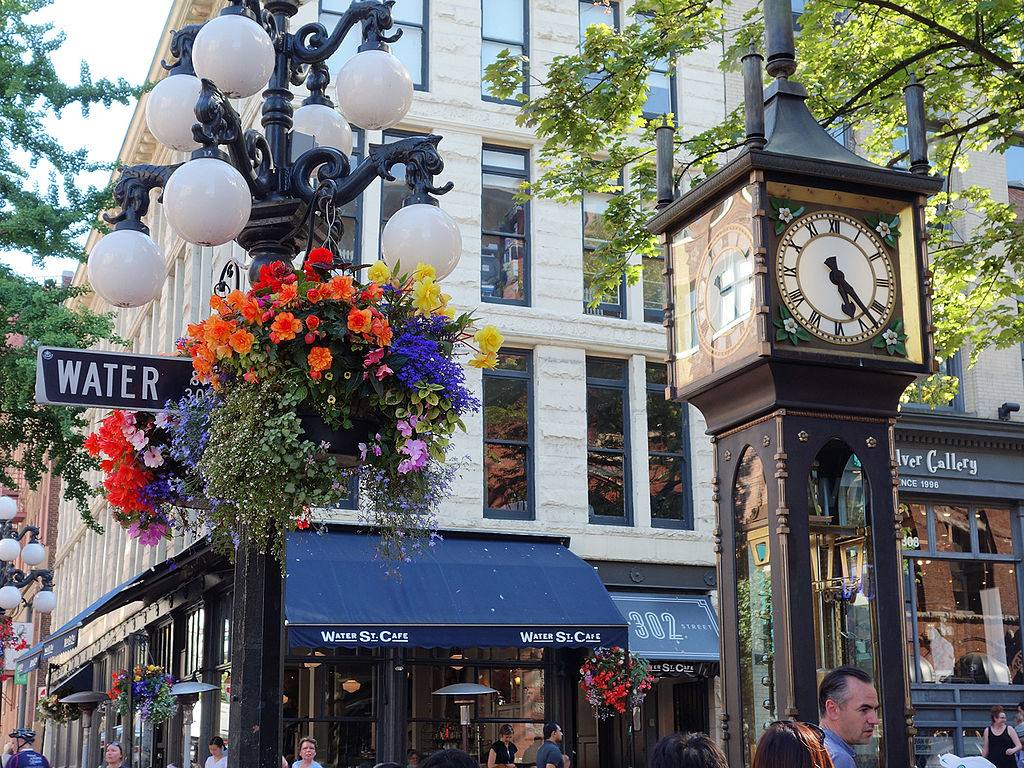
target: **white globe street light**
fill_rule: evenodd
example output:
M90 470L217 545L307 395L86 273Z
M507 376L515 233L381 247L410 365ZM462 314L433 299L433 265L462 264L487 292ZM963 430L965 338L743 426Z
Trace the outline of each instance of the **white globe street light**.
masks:
M15 539L5 537L0 540L0 561L8 562L12 562L17 559L21 552L21 547L19 542Z
M17 514L17 502L12 497L4 496L0 496L0 521L5 522L14 518Z
M164 188L164 205L168 221L175 232L188 242L203 246L215 246L229 242L241 232L250 216L252 204L251 193L242 174L229 163L215 158L203 157L188 161L173 173Z
M50 614L56 607L57 601L56 596L51 590L42 590L37 592L32 601L33 608L38 612L44 614Z
M462 249L462 240L458 226L451 217L437 206L425 203L415 203L401 208L388 221L383 230L381 246L383 260L393 270L398 262L402 261L409 268L415 266L415 262L421 262L434 268L438 281L452 273L460 258Z
M234 98L244 98L254 95L264 89L274 71L275 59L274 46L266 30L250 18L240 14L230 14L216 17L204 24L195 39L192 55L196 75L213 81L226 96Z
M173 74L160 81L147 96L145 113L147 125L151 133L162 144L177 151L191 151L202 146L194 139L192 129L197 120L193 112L201 90L201 81L195 75L181 74Z
M351 155L353 143L353 137L351 129L345 118L334 109L324 104L305 104L296 110L293 117L293 130L297 132L312 136L317 146L322 146L335 148L347 156Z
M23 562L27 565L33 567L42 563L46 558L45 548L37 542L29 542L22 550L21 555Z
M22 598L20 590L14 586L10 585L0 587L0 609L7 610L12 610L16 608L20 605Z
M136 307L147 303L160 295L166 278L166 265L163 253L157 244L145 232L129 229L120 229L105 235L93 248L87 263L87 272L89 281L96 293L113 306L124 307Z
M353 124L367 130L386 129L399 123L406 115L412 104L414 89L411 76L402 62L389 52L382 50L366 50L358 53L343 65L336 78L337 103L341 112Z

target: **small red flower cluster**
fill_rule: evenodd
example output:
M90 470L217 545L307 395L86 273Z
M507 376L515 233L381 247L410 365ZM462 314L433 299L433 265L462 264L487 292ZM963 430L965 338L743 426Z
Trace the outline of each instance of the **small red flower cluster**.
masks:
M581 687L589 703L593 706L597 717L603 719L616 713L623 714L631 707L639 705L653 684L654 678L649 673L649 665L646 660L619 647L597 649L581 668Z

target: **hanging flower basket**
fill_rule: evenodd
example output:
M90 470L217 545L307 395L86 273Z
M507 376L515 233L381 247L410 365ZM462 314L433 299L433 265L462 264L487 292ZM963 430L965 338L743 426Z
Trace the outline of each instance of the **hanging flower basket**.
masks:
M169 692L174 682L172 676L165 672L162 667L153 665L135 667L130 677L127 670L120 670L112 675L113 685L107 696L113 700L116 711L123 717L129 714L129 691L130 689L135 711L142 720L157 724L169 719L176 712L177 698Z
M646 659L630 653L619 647L597 649L585 662L580 669L581 687L588 701L594 709L595 716L602 719L618 714L624 714L627 710L640 705L655 679L649 674L649 664Z
M79 718L81 714L80 708L74 704L61 703L60 700L73 692L70 688L64 687L53 693L39 698L37 702L37 717L44 722L50 721L56 724L66 724Z
M6 614L0 614L0 656L3 650L9 649L16 652L26 649L28 645L24 638L17 634L14 630L12 618Z
M462 417L481 405L466 384L460 356L472 354L469 365L494 368L503 338L493 325L477 330L470 314L456 315L430 267L419 265L411 276L393 275L381 261L368 268L365 283L353 272L337 274L330 250L314 248L298 271L278 262L262 268L259 281L249 290L211 298L212 315L189 328L177 348L191 357L198 378L213 385L211 396L186 398L152 419L112 414L86 444L97 455L104 455L105 488L119 522L146 543L155 543L172 528L189 524L190 516L173 513L174 507L208 505L198 516L218 549L232 555L241 543L280 555L285 532L308 520L310 508L334 506L346 496L354 466L359 465L361 520L381 530L381 554L386 561L404 560L436 536L435 509L448 494L456 468L445 460L453 432L464 428Z

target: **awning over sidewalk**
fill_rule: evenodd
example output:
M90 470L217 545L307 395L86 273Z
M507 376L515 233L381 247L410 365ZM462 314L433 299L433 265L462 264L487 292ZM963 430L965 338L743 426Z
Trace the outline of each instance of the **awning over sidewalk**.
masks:
M434 547L400 566L401 578L388 577L374 555L375 538L355 531L299 532L289 535L285 605L290 647L577 647L626 646L626 625L593 568L556 540L548 537L489 537L449 534Z
M207 572L213 562L223 558L213 555L208 541L204 539L196 542L172 557L140 573L100 597L85 609L46 638L21 654L16 660L16 671L21 674L35 670L41 661L77 648L79 630L92 621L108 613L138 600L151 600L170 589L171 585L181 582L199 572Z
M648 659L686 661L719 661L719 631L717 617L708 596L630 592L612 592L611 598L629 624L629 649Z

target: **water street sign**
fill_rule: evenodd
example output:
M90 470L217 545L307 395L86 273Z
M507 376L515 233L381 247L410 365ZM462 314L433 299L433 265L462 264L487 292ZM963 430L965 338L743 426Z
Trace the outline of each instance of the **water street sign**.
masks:
M52 347L41 347L37 352L36 401L45 404L155 411L163 410L167 401L180 399L186 395L204 392L209 388L196 380L191 358L158 356Z

